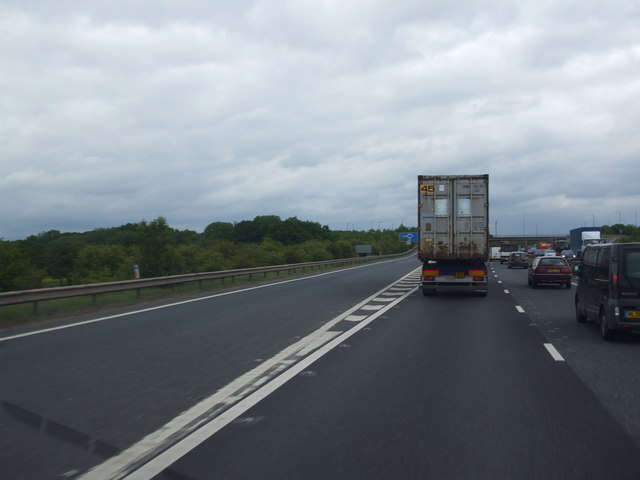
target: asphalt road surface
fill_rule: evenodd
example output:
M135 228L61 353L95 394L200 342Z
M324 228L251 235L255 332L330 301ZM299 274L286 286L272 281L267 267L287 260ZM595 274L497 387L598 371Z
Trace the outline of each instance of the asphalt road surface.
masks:
M573 290L526 287L526 273L494 264L488 297L447 294L424 298L417 289L419 270L414 258L346 270L130 314L34 335L0 338L0 470L6 478L250 479L293 478L640 478L639 423L640 386L635 373L640 342L631 336L610 344L601 340L595 325L579 325L572 317Z

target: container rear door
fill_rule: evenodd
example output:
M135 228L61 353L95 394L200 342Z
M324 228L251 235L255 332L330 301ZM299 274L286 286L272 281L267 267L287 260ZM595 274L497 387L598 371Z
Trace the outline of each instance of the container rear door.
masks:
M479 176L447 176L433 177L419 176L420 248L424 258L437 259L459 259L480 258L486 260L488 253L487 237L488 219L488 174Z

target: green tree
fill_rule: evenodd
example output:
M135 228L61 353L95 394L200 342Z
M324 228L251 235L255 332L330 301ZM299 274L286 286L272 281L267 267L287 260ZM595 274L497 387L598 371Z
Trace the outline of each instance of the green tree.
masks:
M327 249L332 255L335 259L355 257L355 250L354 246L346 240L339 240L330 243L327 247Z
M204 230L203 235L205 242L210 243L222 241L226 241L233 242L234 240L235 228L233 224L228 222L213 222L207 226Z
M175 258L173 254L171 241L172 239L172 230L168 225L165 218L161 216L147 224L146 220L139 223L137 232L138 240L138 246L141 256L139 264L142 276L147 277L154 277L170 275L173 270Z
M279 242L277 242L267 237L258 247L255 257L256 266L262 266L279 265L285 263L285 259L283 245Z
M75 268L75 263L82 245L82 241L77 234L63 234L51 241L45 246L46 258L46 270L51 277L58 280L65 281L67 285L74 285L73 272Z
M0 240L0 291L11 291L38 288L42 286L42 281L45 276L44 270L38 269L31 262L25 250L21 247L19 243Z
M292 217L279 224L274 226L270 235L273 239L282 243L285 245L292 245L299 244L312 239L312 235L307 225L300 221L296 217Z
M265 237L270 235L282 222L279 216L257 216L251 221L242 221L235 225L235 239L237 243L260 243Z
M108 282L122 280L133 278L132 260L123 246L119 245L85 245L80 251L75 265L74 278L78 283L95 283Z

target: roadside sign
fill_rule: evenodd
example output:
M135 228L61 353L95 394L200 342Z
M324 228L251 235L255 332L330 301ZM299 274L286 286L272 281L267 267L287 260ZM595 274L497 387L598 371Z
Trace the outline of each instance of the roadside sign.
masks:
M414 243L418 241L418 233L416 232L408 232L406 233L400 233L399 236L400 241L405 241L409 243L413 242Z

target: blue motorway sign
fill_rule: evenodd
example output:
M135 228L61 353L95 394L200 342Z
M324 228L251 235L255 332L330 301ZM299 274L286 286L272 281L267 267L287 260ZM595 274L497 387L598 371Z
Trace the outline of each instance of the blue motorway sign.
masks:
M418 241L418 232L411 232L409 233L400 233L399 236L400 240L406 242L410 242L414 243Z

